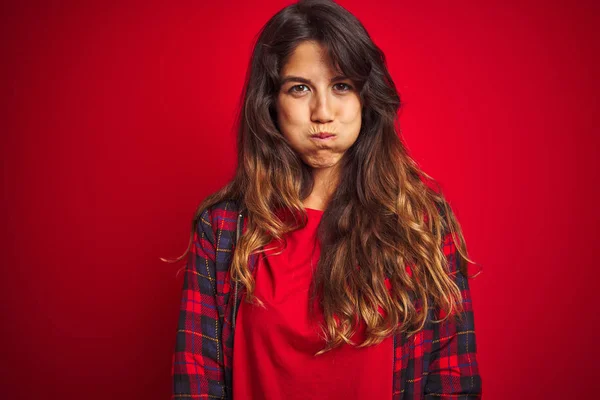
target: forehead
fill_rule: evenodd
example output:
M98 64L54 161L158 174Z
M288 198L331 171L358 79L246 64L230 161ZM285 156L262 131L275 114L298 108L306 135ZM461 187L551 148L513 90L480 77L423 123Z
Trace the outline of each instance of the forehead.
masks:
M330 58L325 48L317 42L307 41L299 44L284 65L281 71L281 76L290 75L299 75L307 78L314 77L323 76L327 77L339 74L340 71L333 66Z

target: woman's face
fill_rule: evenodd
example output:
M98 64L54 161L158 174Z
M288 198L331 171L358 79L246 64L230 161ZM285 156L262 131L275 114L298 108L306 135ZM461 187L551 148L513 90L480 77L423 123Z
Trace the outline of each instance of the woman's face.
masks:
M298 46L283 67L280 74L282 84L277 99L276 106L278 125L281 132L306 164L313 168L328 168L335 167L346 151L357 139L361 126L361 116L362 106L359 95L351 80L341 76L331 66L327 55L322 46L315 42L306 41ZM332 135L323 139L312 136L324 132Z

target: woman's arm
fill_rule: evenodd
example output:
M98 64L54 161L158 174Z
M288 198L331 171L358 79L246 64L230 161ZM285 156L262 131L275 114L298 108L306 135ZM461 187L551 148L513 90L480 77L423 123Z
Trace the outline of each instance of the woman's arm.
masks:
M199 220L186 266L183 287L175 350L172 369L173 383L173 399L208 398L225 398L223 355L216 297L215 239L209 210L205 210Z
M464 310L462 314L462 321L452 322L448 320L442 323L433 324L433 340L427 379L424 390L424 399L451 400L471 400L481 398L482 387L481 378L479 374L476 352L476 337L475 332L473 310L468 280L458 269L458 261L460 257L450 233L444 237L443 248L450 265L450 272L454 274L454 279L461 291Z

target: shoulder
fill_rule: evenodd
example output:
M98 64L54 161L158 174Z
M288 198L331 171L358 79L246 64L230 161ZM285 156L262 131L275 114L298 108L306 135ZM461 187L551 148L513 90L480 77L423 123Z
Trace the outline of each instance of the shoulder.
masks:
M454 216L453 210L448 200L443 196L439 197L441 198L435 199L434 203L437 213L441 219L442 225L442 229L443 233L448 233L450 228L449 227L449 219Z
M220 235L224 231L230 232L236 230L237 217L240 211L240 207L237 201L233 200L223 200L204 209L200 214L198 218L198 227L206 231L211 231L215 237Z
M450 274L454 275L461 270L462 259L460 254L457 249L457 244L456 240L458 239L456 231L453 233L450 226L452 221L456 219L454 212L448 200L442 196L435 204L440 219L441 227L441 245L443 252L449 263L448 265Z

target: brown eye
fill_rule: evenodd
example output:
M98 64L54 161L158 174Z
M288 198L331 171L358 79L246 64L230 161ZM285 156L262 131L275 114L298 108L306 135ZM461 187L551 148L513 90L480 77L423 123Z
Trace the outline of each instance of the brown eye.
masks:
M303 87L308 89L309 88L305 85L295 85L289 89L289 92L293 93L296 92L303 92L306 90L294 90L297 88L301 88Z
M352 89L352 86L349 85L345 83L338 83L333 87L341 87L340 91L348 91Z

